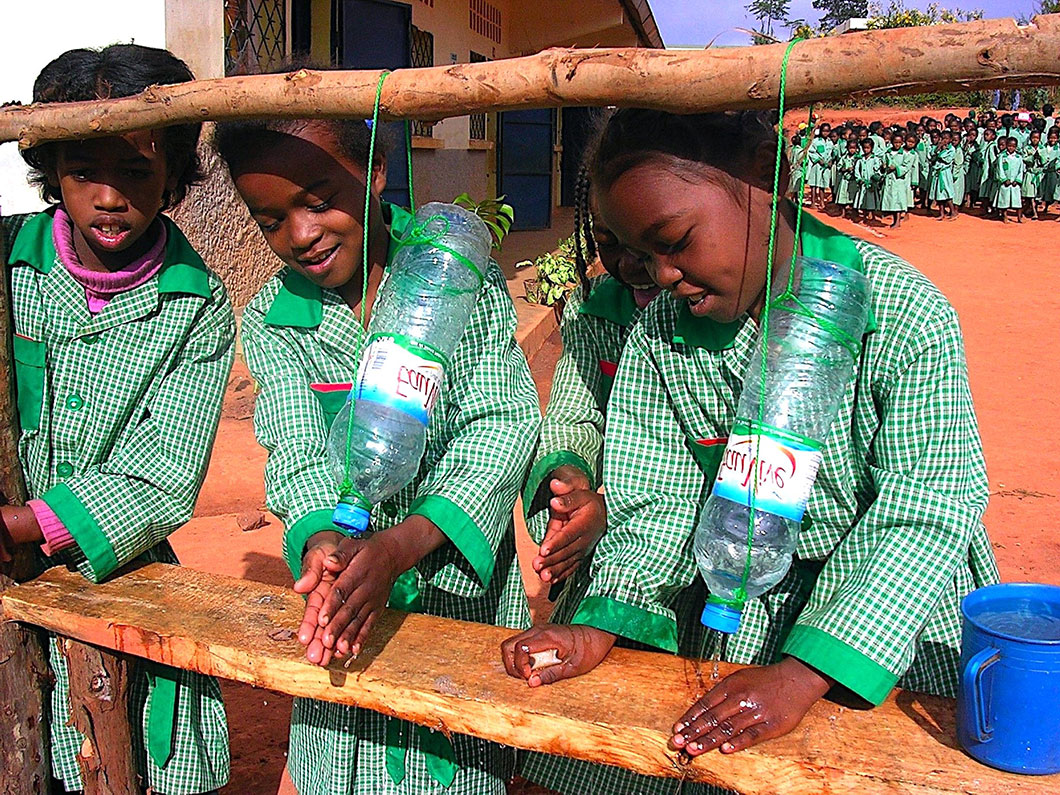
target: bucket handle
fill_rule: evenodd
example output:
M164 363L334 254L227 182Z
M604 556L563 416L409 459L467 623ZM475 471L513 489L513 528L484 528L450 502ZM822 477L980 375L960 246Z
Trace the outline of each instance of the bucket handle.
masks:
M985 743L992 739L992 728L988 724L982 684L982 675L991 666L1000 660L1001 654L998 648L988 647L976 653L969 661L962 672L962 697L972 719L972 730L977 742Z

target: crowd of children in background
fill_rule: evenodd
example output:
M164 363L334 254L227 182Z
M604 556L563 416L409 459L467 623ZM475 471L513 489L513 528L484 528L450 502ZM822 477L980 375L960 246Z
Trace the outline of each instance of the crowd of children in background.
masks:
M878 120L866 126L851 120L835 127L822 122L809 134L804 123L790 141L788 156L793 174L802 174L806 190L803 202L820 210L834 204L843 216L865 224L889 218L891 227L898 228L911 209L919 208L941 220L956 218L961 210L981 209L983 217L999 218L1006 224L1013 213L1019 223L1025 216L1039 221L1055 202L1060 221L1060 127L1056 126L1051 105L1044 105L1042 115L1025 112L998 115L993 111L969 111L965 119L949 112L942 121L925 116L918 121L886 126Z

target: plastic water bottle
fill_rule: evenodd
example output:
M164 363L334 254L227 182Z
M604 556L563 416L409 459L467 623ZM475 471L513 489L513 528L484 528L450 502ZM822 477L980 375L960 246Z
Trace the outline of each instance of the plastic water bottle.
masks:
M357 536L367 532L372 506L398 492L415 477L425 448L427 424L444 383L446 369L481 294L492 238L481 218L453 204L428 203L419 209L386 273L369 326L366 344L350 395L332 425L327 443L328 462L341 491L332 521Z
M744 602L768 591L784 577L791 565L806 504L822 458L822 448L854 372L869 312L870 290L865 275L839 264L801 257L796 260L792 293L796 296L770 306L768 350L763 349L761 331L746 373L736 418L714 486L702 512L694 540L696 561L710 592L702 617L702 624L725 633L737 632ZM757 478L753 537L748 554L749 516ZM762 389L762 356L766 357L764 395ZM759 424L760 400L764 396L764 413Z

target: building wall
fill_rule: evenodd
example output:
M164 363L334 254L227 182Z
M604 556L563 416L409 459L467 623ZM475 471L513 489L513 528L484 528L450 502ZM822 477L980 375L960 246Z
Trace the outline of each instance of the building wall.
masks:
M87 47L96 48L119 42L129 42L158 47L166 47L165 0L39 0L25 3L5 0L0 16L0 103L15 100L28 104L31 100L33 81L43 67L57 56L70 49ZM26 184L26 169L14 142L0 145L0 209L6 214L34 212L44 207L37 193Z

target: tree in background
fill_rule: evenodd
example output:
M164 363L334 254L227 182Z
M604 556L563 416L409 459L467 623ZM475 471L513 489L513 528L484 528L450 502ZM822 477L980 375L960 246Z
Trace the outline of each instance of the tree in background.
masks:
M869 28L874 29L882 29L923 26L971 21L982 19L984 14L982 10L947 9L936 3L930 3L924 11L904 8L904 0L890 0L890 4L885 10L873 3L870 9ZM1060 0L1043 0L1043 2L1060 2Z
M821 30L827 31L851 18L860 18L869 16L868 11L868 0L813 0L812 4L815 9L824 12L819 23Z
M789 25L788 19L790 0L752 0L746 7L747 11L751 13L758 22L758 29L752 32L752 41L756 44L770 43L776 40L774 33L774 22L783 25Z

